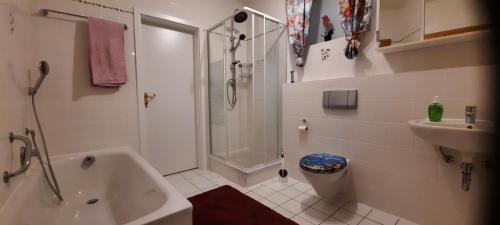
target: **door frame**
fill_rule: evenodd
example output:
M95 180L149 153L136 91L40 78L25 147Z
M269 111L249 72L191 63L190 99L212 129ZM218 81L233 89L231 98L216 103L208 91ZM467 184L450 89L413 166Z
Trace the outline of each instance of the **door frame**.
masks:
M144 81L142 78L146 75L142 61L144 54L142 43L142 30L141 32L142 20L152 22L168 29L169 28L186 32L193 35L193 44L194 80L195 100L194 104L195 116L196 163L198 168L203 168L202 139L202 123L201 78L200 55L200 41L201 29L197 26L185 20L161 13L154 12L144 9L138 8L134 8L133 18L134 22L135 61L136 67L136 88L138 108L137 106L138 113L139 145L139 152L141 156L145 148L144 117L142 109L144 102L144 97L142 91L144 88Z

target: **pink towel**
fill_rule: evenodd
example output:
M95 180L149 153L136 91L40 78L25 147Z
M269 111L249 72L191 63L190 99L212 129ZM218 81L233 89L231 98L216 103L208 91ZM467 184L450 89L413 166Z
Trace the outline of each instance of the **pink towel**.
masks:
M108 87L119 87L128 81L126 71L124 47L124 25L119 23L88 17L89 33L89 59L91 78L91 82L93 86Z

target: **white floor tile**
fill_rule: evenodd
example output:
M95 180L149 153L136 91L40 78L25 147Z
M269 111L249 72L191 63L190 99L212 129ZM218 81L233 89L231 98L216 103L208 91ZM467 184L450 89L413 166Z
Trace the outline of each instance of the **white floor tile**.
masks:
M294 199L291 200L286 202L280 206L291 212L295 214L297 214L301 212L306 208L309 206L303 204L299 202Z
M250 191L248 188L243 187L236 184L232 184L231 186L239 191L243 193L246 193Z
M221 177L221 176L215 173L209 172L208 173L202 174L200 174L208 179L211 179L209 180L214 179L220 177Z
M264 185L265 186L269 184L273 183L277 180L273 179L269 179L269 180L264 181L260 183L260 185Z
M302 193L292 188L288 187L285 188L278 192L284 195L289 197L294 198L301 194Z
M329 218L325 221L322 223L320 224L323 225L347 225L347 224L339 220L334 218L335 217L331 217Z
M420 225L416 223L411 221L400 218L399 218L398 222L395 224L400 225Z
M285 189L283 188L287 188L287 186L279 182L274 182L272 183L267 185L267 187L268 187L276 191L279 191Z
M395 225L398 219L399 218L393 215L377 209L373 209L368 215L367 218L368 218L375 221L385 225Z
M216 185L212 183L207 180L207 181L200 182L198 183L194 183L194 185L198 188L203 190L208 189L214 187L216 187Z
M193 177L189 179L188 180L193 183L195 184L197 183L204 182L208 182L210 181L206 178L200 175Z
M278 205L264 198L262 198L257 201L268 207L272 209L276 207L277 205L278 207Z
M189 179L193 178L197 176L199 176L199 174L191 170L188 170L190 171L186 171L181 173L180 174L187 179Z
M319 201L320 199L319 197L313 196L306 193L303 193L295 197L296 200L308 206L310 206Z
M173 183L174 187L183 194L189 194L195 191L200 190L198 188L189 182L187 181L182 181L184 182L179 182Z
M185 180L185 179L182 175L178 174L172 174L174 175L170 175L165 177L164 178L171 183L173 183L180 180Z
M291 186L296 184L297 182L298 184L298 181L294 179L289 177L286 182L281 182L284 184L288 186Z
M199 194L203 193L203 191L197 190L197 191L187 194L183 195L187 198L189 198Z
M260 184L256 184L254 185L253 185L247 188L250 190L251 191L252 191L261 187L263 186Z
M297 215L298 216L293 217L291 220L295 222L300 225L315 225L310 222L304 219Z
M328 215L322 213L316 210L311 208L307 208L307 209L300 213L298 215L304 219L314 224L318 225L325 220L328 216Z
M266 198L270 201L278 205L280 205L291 199L291 198L282 194L279 193L275 193L267 197Z
M247 193L246 194L246 195L254 199L254 200L258 200L262 198L263 198L263 197L251 191Z
M363 219L359 224L360 225L380 225L382 224L373 221L367 218Z
M232 183L231 181L223 177L216 177L218 178L211 179L211 183L212 182L220 186L227 185L231 185Z
M334 205L341 207L345 206L349 201L349 197L345 196L347 195L339 194L332 199L326 200L329 202L333 204Z
M350 202L348 203L341 208L343 208L347 210L362 216L365 217L372 209L371 207L361 203L355 202Z
M214 173L208 170L195 169L194 172L198 173L200 175L211 174Z
M305 192L312 188L310 185L303 183L299 182L296 184L291 186L292 188L302 192Z
M263 186L264 187L261 187L255 190L253 190L253 192L263 197L267 197L275 193L275 191L267 187Z
M274 210L283 216L287 218L291 218L296 215L292 213L285 209L280 206L278 206L274 208Z
M203 192L205 192L218 188L219 186L213 184L213 185L203 188L201 188Z
M342 194L331 200L321 199L310 185L293 179L289 177L286 183L280 182L277 177L265 181L247 188L242 187L223 177L217 174L207 170L200 170L196 169L164 177L173 185L187 198L197 195L224 185L230 185L248 196L273 209L285 217L289 218L301 225L321 224L324 225L410 225L419 225L410 221L402 219L398 219L398 217L357 202L348 202L348 198Z
M317 194L317 192L312 188L310 189L305 193L307 193L314 196L318 196L319 198L319 194Z
M311 206L313 208L325 214L330 215L339 209L339 207L332 204L323 199L319 201Z
M199 189L193 186L191 187L193 188L189 187L191 188L186 188L178 189L181 194L183 194L185 196L194 192L199 191Z
M349 211L343 209L339 209L335 214L334 212L333 217L350 225L356 225L364 218L360 216Z

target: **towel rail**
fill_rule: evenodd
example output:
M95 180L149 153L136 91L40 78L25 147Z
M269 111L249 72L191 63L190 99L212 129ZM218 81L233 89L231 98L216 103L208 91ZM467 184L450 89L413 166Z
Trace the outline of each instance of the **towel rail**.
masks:
M66 15L70 16L77 17L85 19L89 19L87 18L89 17L76 14L69 13L55 10L47 9L40 9L40 13L42 16L46 16L50 13L54 13ZM128 30L128 27L125 23L124 25L124 29L127 30Z

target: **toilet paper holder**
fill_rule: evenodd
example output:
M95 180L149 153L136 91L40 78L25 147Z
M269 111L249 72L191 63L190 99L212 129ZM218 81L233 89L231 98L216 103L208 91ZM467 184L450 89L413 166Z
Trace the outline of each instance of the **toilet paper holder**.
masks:
M302 120L301 118L302 125L300 125L298 126L298 130L306 132L304 131L308 131L308 122L304 117Z

